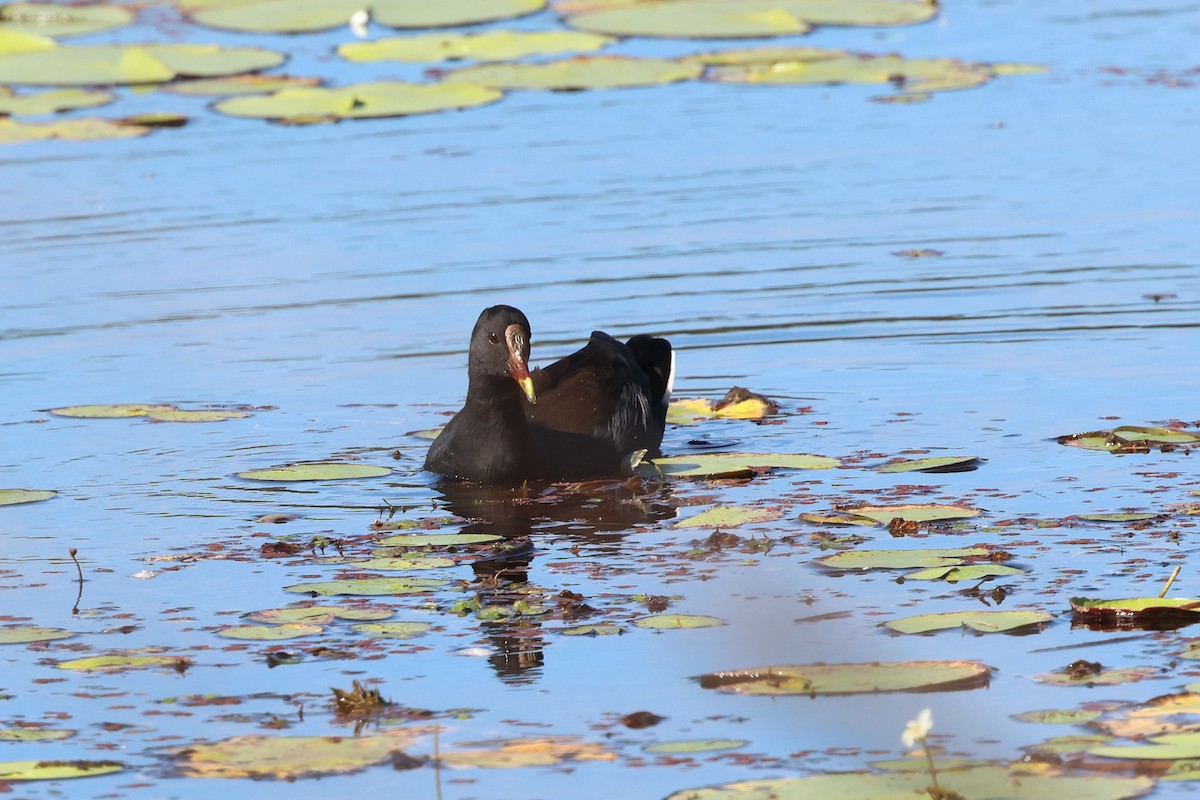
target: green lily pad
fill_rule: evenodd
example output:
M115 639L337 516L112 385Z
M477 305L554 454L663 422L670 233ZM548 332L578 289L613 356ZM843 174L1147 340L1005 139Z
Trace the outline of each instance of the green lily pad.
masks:
M871 519L882 524L888 524L892 519L899 518L907 521L924 522L972 518L980 513L979 509L961 506L930 504L907 504L905 505L879 506L865 506L840 509L842 513L851 514Z
M1090 450L1099 450L1117 453L1137 452L1148 447L1166 445L1190 445L1200 441L1200 435L1172 428L1132 426L1121 426L1114 429L1073 434L1057 437L1058 443Z
M731 48L685 55L683 59L714 66L747 65L766 65L783 62L808 61L819 61L845 57L850 55L849 51L803 46L766 46L760 47Z
M351 15L365 8L361 0L260 0L256 2L247 2L209 7L197 3L187 4L198 8L190 14L197 23L229 30L266 33L293 33L318 31L347 25ZM374 0L369 6L372 21L394 28L430 28L468 25L494 21L532 13L544 7L546 0L439 0L435 3L424 0Z
M357 42L340 45L337 50L338 54L349 61L358 62L396 61L403 62L439 62L464 60L487 61L508 61L532 55L552 55L599 50L615 42L613 38L589 33L566 31L524 31L495 30L474 34L429 34L386 38L368 42Z
M448 82L463 82L501 89L572 91L637 87L667 84L699 77L702 71L701 65L665 59L618 56L580 56L550 62L489 64L467 67L447 73L443 79Z
M769 0L746 0L742 2L715 2L711 0L677 0L673 2L652 2L624 7L611 8L575 14L567 18L567 23L578 29L616 36L643 36L667 38L751 38L805 34L813 27L783 5Z
M383 620L394 615L394 610L384 606L304 606L265 610L251 613L246 617L255 622L276 625L290 623L318 625L329 623L335 619L365 621L374 621Z
M1088 749L1089 755L1111 758L1146 760L1161 760L1200 759L1200 732L1190 732L1148 737L1145 744L1122 746L1101 746Z
M283 55L272 51L251 47L227 48L211 45L183 44L148 44L144 45L85 45L61 46L0 56L0 82L11 84L41 85L106 84L124 85L166 82L180 76L210 77L256 71L277 66L286 59Z
M48 409L44 412L62 417L95 419L106 418L124 418L145 416L153 411L170 409L174 406L162 405L119 403L113 404L79 405Z
M618 635L624 633L625 629L618 625L607 623L589 623L580 625L561 628L555 631L560 634L575 636L589 636Z
M776 665L711 673L697 677L702 688L743 695L838 695L903 691L946 691L979 688L988 684L991 671L988 666L976 661L911 661L898 662L789 665Z
M164 89L175 94L190 96L232 96L262 94L268 94L282 89L320 86L322 82L321 78L250 74L218 78L188 80L169 84Z
M841 465L837 459L821 456L802 454L722 453L704 454L658 458L637 468L637 474L648 477L653 477L660 473L672 477L701 478L729 478L750 477L757 473L778 469L828 469Z
M976 470L982 462L980 458L973 456L945 456L902 461L890 463L874 467L874 471L882 473L894 473L921 472L934 474L963 472Z
M22 504L43 501L52 498L58 493L50 490L12 489L0 489L0 506Z
M775 520L782 516L782 510L774 508L739 506L726 506L706 510L700 514L675 523L672 528L729 528L747 524L766 522Z
M0 115L42 115L103 105L113 101L116 97L109 92L74 89L59 89L35 93L16 94L5 87L0 86Z
M282 467L236 473L237 477L249 480L275 482L321 481L372 478L391 474L391 469L385 467L337 462L308 462Z
M1170 628L1200 620L1200 600L1189 598L1165 598L1153 597L1110 599L1097 599L1077 597L1069 599L1075 620L1100 627Z
M895 550L855 550L843 551L816 559L815 563L828 568L857 570L874 569L899 569L925 567L950 567L964 564L969 559L988 558L994 551L981 547L966 548Z
M219 636L234 639L252 641L276 641L292 639L321 633L323 629L320 625L291 623L270 626L258 625L249 625L229 627L217 632Z
M722 739L695 739L660 742L645 746L641 749L646 753L661 754L690 754L726 751L739 748L750 743L746 740Z
M376 545L390 547L424 547L428 546L441 547L487 543L502 541L504 537L492 534L470 533L413 533L389 537L375 542Z
M406 749L428 731L413 728L393 729L362 736L295 737L264 735L244 735L210 743L193 743L175 753L179 769L185 777L202 778L238 778L290 780L320 776L352 773L392 758L395 753Z
M939 757L938 783L947 797L982 798L989 800L1126 800L1144 795L1156 787L1153 778L1098 774L1074 774L1048 765L1040 771L1033 771L1027 765L1017 764L1011 768L993 765L944 770ZM929 774L924 769L895 773L843 772L792 778L749 780L714 786L683 790L669 795L666 800L851 800L916 800L928 796Z
M0 628L0 645L7 644L21 644L25 643L49 641L67 638L79 635L73 632L57 628L19 626Z
M1059 686L1081 686L1114 685L1139 682L1156 674L1158 670L1153 667L1130 667L1118 669L1106 669L1094 674L1088 674L1077 677L1065 672L1058 672L1035 675L1034 680L1040 683Z
M1113 513L1100 513L1079 515L1079 519L1091 521L1108 522L1122 522L1141 521L1155 519L1159 514L1148 512L1115 512Z
M351 626L354 630L375 638L404 639L410 639L422 635L432 627L432 623L422 622L377 622L375 623L359 623Z
M907 580L942 580L953 583L961 581L975 581L987 578L1009 576L1024 574L1025 570L1019 568L997 564L971 564L967 565L932 567L908 573L903 577Z
M851 55L839 58L738 66L715 66L706 73L706 79L724 83L741 83L771 85L891 84L908 93L927 92L974 88L990 81L995 76L988 66L945 58L907 59L897 56Z
M709 627L722 626L728 624L723 620L714 616L687 614L660 614L636 618L632 620L632 624L640 628L655 629L672 629Z
M374 596L411 594L429 591L448 585L448 580L416 578L392 577L390 578L376 578L354 579L299 584L283 587L286 591L300 593L310 593L320 595Z
M1030 611L967 611L963 612L949 612L917 615L889 621L883 624L888 628L901 633L918 633L966 627L981 633L1003 632L1046 623L1052 620L1052 616L1044 612Z
M91 118L75 118L43 123L32 123L20 122L6 118L0 118L0 144L13 144L29 142L54 140L75 141L92 141L134 138L146 135L152 131L150 127L127 123L123 120L110 120Z
M798 519L816 524L829 525L848 525L868 527L875 527L878 523L874 520L864 517L843 513L811 513L807 512L799 515Z
M67 5L59 3L32 3L18 2L0 6L0 27L9 30L52 37L65 37L90 34L122 27L133 21L135 15L125 7L116 5Z
M215 422L233 419L247 418L252 415L245 412L228 410L184 410L176 408L169 408L165 409L152 409L147 413L147 417L152 420L164 422Z
M99 671L112 672L133 669L159 667L175 667L182 663L180 658L160 655L111 655L107 656L96 656L59 662L56 667L60 669L79 671Z
M13 741L17 742L28 741L51 741L71 738L76 732L71 730L61 729L21 728L0 728L0 741Z
M33 761L20 761L0 762L0 781L60 780L105 775L123 771L125 767L122 763L114 761L73 760L69 761Z
M265 96L253 95L228 98L213 105L217 111L234 116L266 119L296 123L305 123L344 119L359 119L404 116L473 107L493 102L503 96L501 92L472 83L415 84L396 81L385 81L334 88L310 87L287 88Z
M1103 712L1095 709L1048 709L1023 712L1012 715L1013 719L1028 722L1047 724L1078 725L1086 723L1099 718Z
M362 560L339 559L334 563L342 563L350 568L361 571L402 571L432 569L456 566L455 561L449 558L430 556L418 556L409 558L381 557Z

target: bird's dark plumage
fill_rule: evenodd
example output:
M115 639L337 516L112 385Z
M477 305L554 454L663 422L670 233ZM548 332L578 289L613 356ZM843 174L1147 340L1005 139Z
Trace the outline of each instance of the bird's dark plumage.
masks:
M662 438L673 377L674 355L668 341L642 334L623 343L602 332L594 332L585 347L544 369L528 372L529 323L522 312L509 306L494 306L483 311L472 333L468 363L468 390L465 404L429 448L424 468L451 477L491 484L518 484L529 478L584 480L620 474L634 453L644 450L656 455Z

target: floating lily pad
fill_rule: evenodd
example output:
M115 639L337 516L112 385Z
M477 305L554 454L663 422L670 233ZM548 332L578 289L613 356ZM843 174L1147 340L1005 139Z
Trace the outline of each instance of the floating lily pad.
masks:
M1094 709L1047 709L1023 712L1012 715L1014 719L1022 721L1046 724L1078 725L1086 723L1096 719L1102 715L1102 711Z
M583 741L571 736L547 736L484 742L466 742L461 745L466 750L442 751L441 756L443 763L452 767L498 768L514 768L538 766L554 766L569 762L588 761L615 761L617 756L601 744Z
M636 87L667 84L699 77L702 71L701 65L665 59L618 56L579 56L571 58L539 63L486 64L459 69L445 74L444 80L450 82L462 82L503 89L571 91Z
M508 61L532 55L554 55L564 53L595 51L616 42L613 38L589 33L566 31L523 31L496 30L473 34L429 34L386 38L368 42L357 42L340 45L336 51L344 58L356 62L398 61L403 62L439 62L464 60L487 61Z
M76 118L40 123L20 122L6 118L0 118L0 144L15 144L29 142L54 140L75 141L95 141L134 138L147 135L152 131L150 127L127 123L123 120L110 120L91 118Z
M410 431L405 435L413 436L420 439L431 441L437 438L444 429L444 427Z
M1099 450L1117 453L1139 452L1148 448L1166 445L1192 445L1200 441L1200 435L1172 428L1132 426L1122 426L1109 430L1095 431L1061 436L1056 439L1060 444L1092 450Z
M988 558L992 556L993 550L981 547L970 548L893 550L853 550L839 552L817 559L815 563L834 569L899 569L925 567L949 567L964 564L970 559Z
M1189 598L1165 598L1151 597L1116 599L1096 599L1077 597L1070 600L1075 621L1089 625L1104 628L1120 627L1125 628L1170 629L1200 621L1200 600Z
M1176 733L1196 733L1196 719L1200 712L1200 694L1191 691L1155 697L1143 703L1118 709L1117 714L1097 721L1094 726L1113 736L1129 739L1143 739L1148 737Z
M91 5L69 5L58 3L31 3L17 2L0 6L0 26L8 30L54 37L65 37L90 34L122 27L133 21L135 15L124 6L95 4Z
M309 593L320 595L372 596L413 594L432 590L448 585L449 581L436 579L394 577L390 578L368 578L297 584L285 587L286 592Z
M868 527L873 527L878 524L875 520L846 513L810 513L806 512L799 515L798 519L817 524L850 525Z
M790 665L776 665L711 673L697 677L702 688L743 695L836 695L904 691L945 691L979 688L988 684L991 670L988 666L976 661L911 661L898 662Z
M56 666L60 669L79 671L99 671L112 672L143 668L162 667L175 667L182 663L180 658L161 655L109 655L107 656L96 656L60 662Z
M1040 683L1061 686L1081 686L1114 685L1139 682L1156 674L1158 670L1152 667L1131 667L1118 669L1104 669L1097 673L1077 676L1064 672L1058 672L1035 675L1034 680Z
M295 77L284 75L265 75L252 74L208 79L197 79L171 83L164 89L175 94L191 96L232 96L262 94L267 94L287 88L312 87L320 86L322 82L321 78L307 77Z
M422 622L376 622L374 623L359 623L351 626L354 630L375 638L404 639L410 639L422 635L432 627L432 623Z
M420 556L409 558L381 557L362 560L340 560L348 567L362 571L403 571L441 568L454 566L456 562L450 558L430 556Z
M931 474L963 472L977 470L983 460L973 456L945 456L902 461L885 464L873 468L877 472L888 473L922 472Z
M953 583L961 581L976 581L988 578L1018 575L1026 572L1019 568L998 564L970 564L966 565L932 567L908 573L903 577L907 580L942 580Z
M503 540L502 536L492 534L470 533L414 533L399 535L376 541L375 545L391 547L423 547L427 546L444 547L473 544L489 543Z
M321 625L292 623L286 623L272 626L260 625L247 625L230 627L216 632L222 637L241 640L256 641L277 641L303 637L323 632Z
M728 624L723 620L714 616L687 614L659 614L632 619L632 624L640 628L657 629L672 629L709 627L722 626Z
M963 506L928 504L910 504L906 505L878 506L865 506L840 509L841 512L868 518L885 525L893 519L899 518L907 521L924 522L972 518L980 513L979 509Z
M71 738L76 732L71 730L63 729L21 728L0 728L0 741L12 741L16 742L29 741L51 741Z
M1191 732L1150 737L1146 743L1126 746L1101 746L1092 748L1088 751L1090 755L1111 758L1146 760L1165 760L1200 759L1200 732Z
M229 115L292 122L316 122L341 119L358 119L403 116L474 107L499 100L503 93L472 83L419 84L394 81L384 81L333 88L311 87L287 88L265 96L253 95L228 98L215 104L216 110Z
M72 760L68 761L32 760L22 761L0 762L0 781L60 780L105 775L123 771L125 767L121 762L102 760Z
M625 629L618 625L607 623L590 623L557 629L557 633L574 636L587 636L618 635L624 633Z
M406 749L427 731L407 729L388 729L369 735L356 736L300 737L257 735L239 736L212 743L194 743L175 752L178 768L185 777L213 778L292 779L351 773L390 759L395 753Z
M78 85L163 83L179 76L211 77L256 71L277 66L286 59L283 55L272 51L251 47L226 48L213 45L183 44L149 44L145 45L68 45L12 54L0 54L0 82L11 84L44 85Z
M20 644L34 642L50 641L72 637L79 634L58 628L17 626L0 628L0 645L7 644Z
M148 419L165 422L216 422L249 417L248 413L239 411L225 410L184 410L176 408L169 408L165 409L151 409L147 414Z
M974 88L990 81L996 75L987 65L946 58L908 59L897 56L851 55L829 59L777 62L756 65L712 67L706 74L706 79L724 83L740 83L771 85L889 84L909 93L943 91Z
M1113 513L1100 513L1079 515L1079 519L1091 521L1108 522L1124 522L1141 521L1155 519L1159 514L1148 512L1115 512Z
M989 633L1010 631L1046 623L1052 619L1051 615L1044 612L1030 611L964 611L916 615L889 621L884 623L887 628L902 633L924 633L934 631L966 627L980 633Z
M363 621L376 621L386 619L396 613L393 609L382 606L306 606L263 610L247 615L251 621L269 624L304 623L315 625L324 624L336 619Z
M686 478L726 478L749 477L755 474L776 469L828 469L841 465L837 459L821 456L802 454L723 453L702 454L659 458L638 467L637 474L653 478L660 472L666 476Z
M672 527L677 528L728 528L748 524L774 521L782 516L782 510L778 508L739 506L726 506L706 510L700 514L675 523Z
M656 754L690 754L726 751L739 748L750 743L746 740L722 739L695 739L660 742L645 746L641 749L645 752Z
M718 408L709 400L701 398L673 400L668 407L667 422L672 425L689 424L705 419L761 419L774 411L760 399L748 399Z
M152 411L172 409L170 405L157 405L120 403L114 404L80 405L48 409L44 412L59 416L74 418L124 418L145 416Z
M391 469L385 467L339 462L308 462L282 467L237 473L237 477L249 480L276 482L323 481L370 478L379 477L391 474Z
M319 31L347 25L351 16L365 7L360 0L261 0L207 8L203 3L187 4L198 8L190 14L196 22L213 27L235 31L291 33ZM395 28L429 28L468 25L494 21L532 13L544 7L545 0L418 0L373 0L369 6L372 21Z
M50 490L12 489L0 489L0 506L30 503L42 501L52 498L58 493Z
M671 2L649 2L623 7L610 8L575 14L567 18L568 24L579 29L616 36L644 36L666 38L750 38L806 34L812 26L782 3L765 0L750 0L718 2L711 0L675 0Z
M166 112L147 112L127 116L119 120L120 124L147 127L145 128L175 128L182 127L188 123L189 119L186 115ZM191 412L183 411L176 409L177 414L226 414L225 418L234 418L230 414L249 415L236 412ZM176 420L162 420L165 421L217 421L192 418L183 418ZM150 418L159 419L151 413Z
M103 105L113 101L116 97L109 92L74 89L59 89L35 93L16 94L5 87L0 86L0 115L42 115Z

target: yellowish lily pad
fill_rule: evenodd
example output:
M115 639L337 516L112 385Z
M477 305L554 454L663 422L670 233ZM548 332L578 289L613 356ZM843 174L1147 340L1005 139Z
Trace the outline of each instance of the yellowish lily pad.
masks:
M504 537L493 534L471 533L410 533L390 537L376 541L375 545L390 547L446 547L471 544L478 544L502 541Z
M625 629L618 625L610 623L589 623L585 624L566 627L558 629L557 633L565 635L578 636L591 636L618 635L624 633Z
M930 504L906 504L902 505L878 506L863 506L839 509L843 513L868 518L882 524L886 524L897 518L907 521L925 522L972 518L979 514L981 510L965 506Z
M976 581L988 578L1018 575L1026 573L1023 569L1000 564L971 564L961 565L931 567L909 573L903 577L907 580L942 580L952 583L963 581Z
M22 626L10 627L0 628L0 645L7 644L19 644L57 640L79 635L73 632L58 628Z
M679 740L659 742L643 747L644 752L656 754L690 754L726 751L739 748L750 743L746 740L722 739L695 739L691 740Z
M648 2L626 7L616 7L575 14L567 18L568 24L578 29L616 36L643 36L667 38L751 38L805 34L813 27L782 4L764 0L727 0L721 3L710 0L675 0L671 2Z
M354 736L285 736L251 735L239 736L208 744L196 743L175 752L179 769L184 776L194 778L215 778L292 779L351 773L387 760L394 754L405 750L427 731L407 728L403 729L387 729L370 735Z
M989 667L977 661L910 661L895 662L789 665L776 665L711 673L697 677L702 688L743 695L835 695L905 691L945 691L976 688L987 685L991 671Z
M160 667L175 667L184 662L176 657L160 655L109 655L88 657L60 662L56 666L60 669L89 672L94 671L114 672L134 669Z
M180 76L210 77L256 71L277 66L285 60L283 54L252 47L225 48L214 45L184 44L147 44L143 45L68 45L11 54L0 53L0 82L11 84L40 85L77 85L162 83Z
M152 411L167 410L174 406L126 403L110 404L80 405L46 409L46 413L64 417L97 419L102 418L117 418L140 417L145 416Z
M569 91L636 87L666 84L697 78L702 72L701 65L665 59L618 56L579 56L573 58L537 63L484 64L455 70L444 76L445 81L478 84L499 89L516 89Z
M828 469L841 465L836 458L804 454L722 453L711 453L659 458L638 467L637 474L652 478L660 472L666 476L685 478L727 478L750 477L757 473L780 469Z
M0 144L16 144L30 142L55 140L74 141L95 141L134 138L147 135L152 131L150 127L127 123L123 120L111 120L92 118L75 118L39 123L22 122L6 118L0 118Z
M336 51L344 58L354 62L396 61L403 62L440 62L466 60L485 61L508 61L532 55L551 55L598 50L615 42L612 37L573 31L527 31L493 30L475 34L439 33L385 38L367 42L356 42L340 45Z
M394 609L384 606L332 606L314 605L310 606L270 609L251 613L246 617L255 622L276 625L290 623L321 625L331 622L335 619L362 621L377 621L386 619L394 615Z
M29 761L18 761L0 762L0 781L17 781L60 780L105 775L123 771L126 767L120 762L104 760L73 760L67 761L31 760Z
M191 17L201 24L229 30L266 33L293 33L318 31L347 25L351 16L365 7L361 0L259 0L226 4L184 3L195 8ZM395 28L428 28L467 25L494 21L533 13L545 6L544 0L405 0L373 0L369 6L372 21Z
M1109 430L1095 431L1056 437L1060 444L1091 450L1098 450L1116 453L1126 453L1142 451L1151 447L1160 447L1164 445L1193 445L1200 441L1200 434L1185 431L1173 428L1134 426L1122 426Z
M1034 611L973 611L950 612L916 615L889 621L884 623L887 628L902 633L922 633L950 629L959 629L965 627L980 633L1004 632L1044 624L1052 620L1052 616L1044 612Z
M250 417L248 413L239 411L227 410L184 410L176 408L167 408L165 409L152 409L147 413L147 417L152 420L164 422L215 422Z
M360 623L351 626L354 630L372 637L404 640L414 638L423 634L432 627L432 623L422 622L374 622L372 623Z
M15 742L32 741L53 741L71 738L76 732L72 730L62 729L24 728L0 728L0 741L11 741Z
M938 474L971 471L977 469L982 462L980 458L973 456L942 456L893 462L874 467L875 472L886 473L896 473L919 472Z
M502 92L469 82L421 84L392 81L383 81L335 88L311 87L286 88L268 95L250 95L227 98L215 104L214 109L229 115L297 123L317 122L341 119L359 119L404 116L472 107L494 102L502 96Z
M481 742L467 742L462 744L465 750L442 751L441 756L443 763L451 767L502 768L513 768L539 766L553 766L571 762L596 761L614 761L618 757L601 744L588 742L569 736L548 736Z
M103 105L111 102L115 97L112 93L69 88L30 93L18 94L7 88L0 86L0 115L42 115Z
M671 527L678 528L729 528L747 524L767 522L775 520L782 516L782 510L778 508L741 506L725 506L706 510L698 515L677 522Z
M850 55L831 59L787 61L739 66L717 66L710 69L705 78L719 82L770 85L889 84L905 92L921 93L978 87L996 76L987 65L946 58L908 59L893 55Z
M385 467L339 462L306 462L283 467L249 471L237 473L237 477L248 480L278 482L321 481L373 478L391 474L391 469Z
M950 567L964 564L973 559L985 559L990 557L993 551L982 547L968 548L891 550L852 550L839 552L817 559L815 563L833 569L861 570L872 569L894 569L940 567Z
M218 631L218 635L226 638L251 641L276 641L292 639L321 633L323 629L320 625L293 623L285 623L271 626L261 625L247 625L230 627Z
M0 506L30 503L42 501L55 497L57 492L50 490L12 489L0 489Z
M322 595L371 596L412 594L433 590L448 585L450 581L437 579L393 577L391 578L375 578L353 579L297 584L284 587L286 591Z
M164 89L175 94L191 96L229 96L267 94L287 88L310 87L320 86L322 82L320 78L279 75L267 75L251 74L217 78L188 80L170 84Z
M641 617L632 620L632 624L640 628L655 629L671 629L694 628L722 626L728 624L723 620L714 616L691 614L675 614L660 614Z
M9 30L52 37L65 37L90 34L122 27L133 21L135 15L124 6L106 4L72 5L57 3L38 3L16 2L0 6L0 27Z

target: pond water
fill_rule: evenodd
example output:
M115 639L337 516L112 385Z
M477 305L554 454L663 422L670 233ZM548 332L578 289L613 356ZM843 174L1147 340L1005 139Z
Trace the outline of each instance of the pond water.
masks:
M919 103L871 103L881 87L740 87L698 82L651 88L563 93L516 92L484 109L398 119L287 128L217 115L190 98L122 89L122 113L170 109L195 116L187 127L120 142L19 144L0 148L0 486L58 490L52 501L0 508L0 621L78 631L57 643L0 645L0 728L37 724L76 732L62 741L0 742L0 761L119 759L127 771L86 780L13 784L15 797L257 797L262 783L180 777L167 751L247 734L352 735L355 723L332 713L329 688L366 680L401 707L434 711L433 720L368 722L362 733L437 724L444 753L481 741L562 735L603 749L603 758L519 769L381 767L287 786L293 796L379 792L444 798L657 797L721 782L854 770L904 753L898 735L921 708L933 708L936 744L958 756L1013 761L1049 737L1082 730L1013 720L1017 712L1161 696L1197 679L1200 670L1179 657L1189 632L1099 632L1071 626L1068 598L1155 596L1176 564L1184 566L1172 595L1200 594L1191 565L1198 469L1184 450L1114 455L1058 445L1056 435L1196 418L1200 214L1194 172L1200 6L1105 1L1050 3L948 2L934 22L897 29L826 28L790 43L1049 67ZM580 345L591 330L666 335L678 350L677 396L717 398L741 384L780 402L779 425L722 419L669 428L663 450L688 454L698 438L743 451L822 454L843 460L838 470L780 471L741 482L674 481L589 487L587 499L536 486L529 503L449 496L420 468L427 442L408 433L440 425L464 395L466 338L481 308L501 301L523 308L533 324L533 362L547 363ZM347 573L307 548L314 536L340 541L345 555L364 556L379 518L529 533L525 583L470 568L477 549L451 553L455 566L393 574L448 581L429 593L369 598L435 628L414 640L371 639L339 621L320 634L282 643L238 642L215 635L247 614L307 599L282 588ZM701 688L694 675L767 665L911 660L978 660L994 669L986 689L825 697L744 697ZM981 584L897 580L898 572L829 573L812 562L850 544L869 549L1000 545L1026 573ZM329 55L350 33L242 36L174 24L165 12L91 41L246 41L290 53L288 72L345 81L420 76L421 66L347 64ZM830 528L797 517L859 502L963 503L983 510L978 518L896 539L883 528ZM912 614L992 608L1045 610L1056 617L1034 635L892 635L877 623ZM252 408L249 418L195 425L53 417L42 408L115 401ZM333 457L394 468L382 479L264 485L234 477L240 471ZM672 527L706 508L734 504L780 508L780 519L734 529L739 545L705 545L709 530ZM1153 669L1150 679L1116 686L1058 687L1033 680L1079 658ZM55 668L68 659L141 649L190 661L190 668L78 673ZM986 459L976 472L888 475L864 468L890 459L949 453ZM638 595L668 596L670 612L719 616L723 627L655 632L627 622L649 612ZM510 607L522 587L553 612L497 621L452 610L463 599ZM643 751L648 744L692 739L743 739L738 749L678 756ZM713 44L628 40L617 52L670 56ZM1159 514L1147 526L1062 518L1125 509ZM557 632L576 622L619 622L623 636L574 637ZM595 614L572 619L556 605L560 592L576 592ZM267 559L258 548L275 538L306 546L296 555ZM667 718L651 728L627 728L619 718L643 710ZM546 11L520 20L526 30L557 26ZM300 663L268 666L267 652L300 653ZM1188 783L1159 784L1155 798L1191 793ZM255 522L271 512L299 515L285 525ZM81 592L68 549L76 547L85 581ZM434 752L428 734L409 753Z

